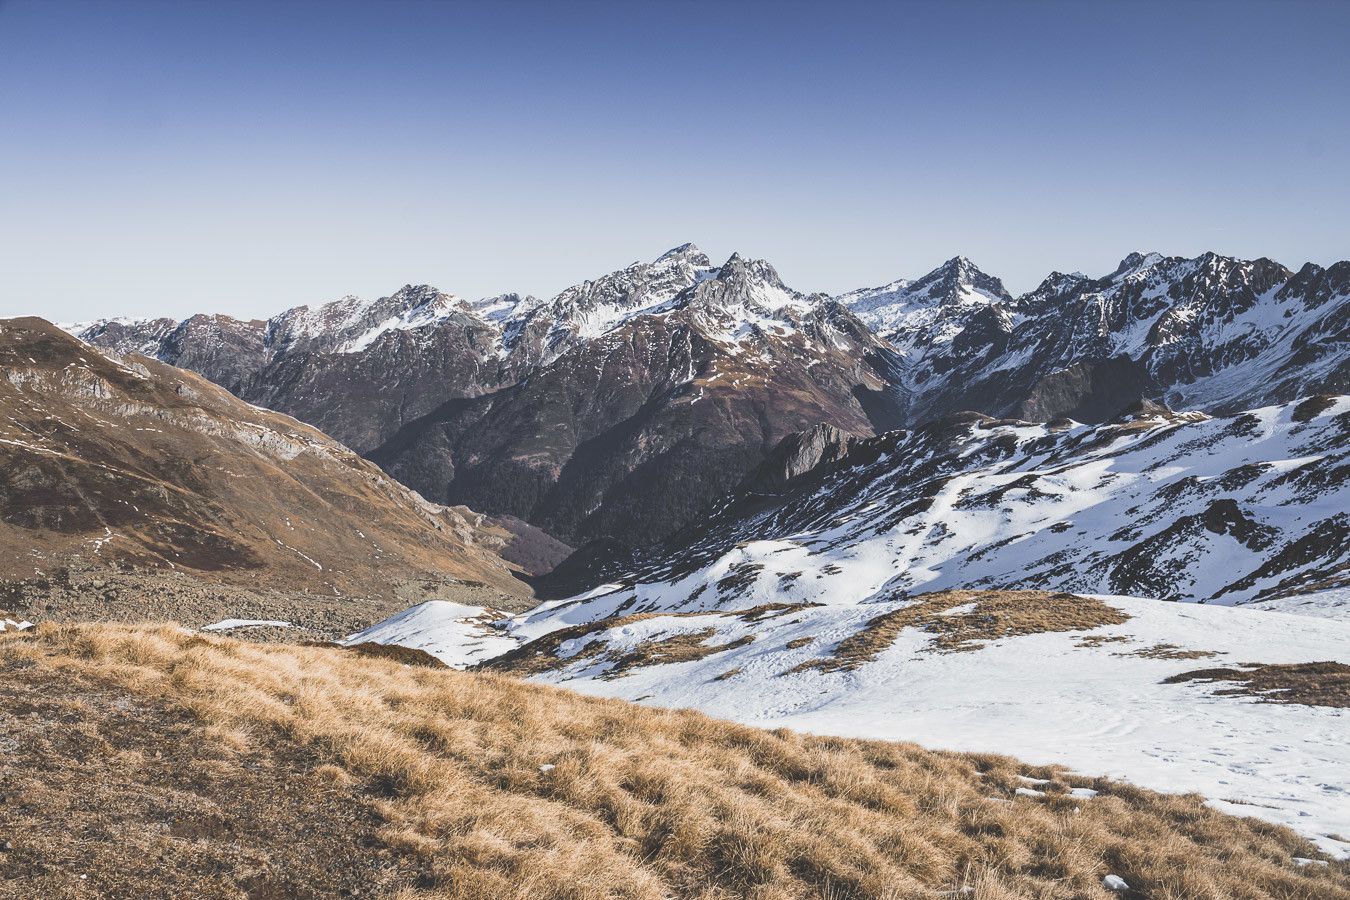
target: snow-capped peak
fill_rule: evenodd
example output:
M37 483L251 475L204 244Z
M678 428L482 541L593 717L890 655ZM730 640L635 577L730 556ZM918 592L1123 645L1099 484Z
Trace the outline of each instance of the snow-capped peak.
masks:
M913 343L905 335L916 330L928 331L934 329L955 335L965 316L989 307L1012 303L1013 299L998 278L986 274L965 256L956 256L918 279L900 279L878 287L855 290L838 296L836 300L854 313L875 332L903 346Z
M497 324L505 322L539 305L540 301L532 296L523 296L517 293L507 293L468 302L466 307L484 320Z
M269 322L269 342L275 346L288 347L311 343L329 352L350 353L363 351L387 331L417 329L442 321L465 306L460 299L428 285L408 284L389 296L371 300L349 296L313 308L302 306L286 311Z
M506 334L516 337L534 328L542 328L547 334L544 361L555 357L576 339L587 340L602 335L628 320L669 303L683 291L714 274L715 270L704 253L691 242L668 250L650 262L635 262L624 268L567 288L547 302L522 310L504 322Z
M1134 251L1123 258L1117 268L1111 275L1107 276L1109 280L1118 281L1142 271L1149 269L1165 261L1165 257L1161 253L1155 252L1142 252Z
M654 260L656 264L669 260L678 259L686 260L696 266L705 267L712 266L710 260L700 248L691 242L687 242L670 249Z

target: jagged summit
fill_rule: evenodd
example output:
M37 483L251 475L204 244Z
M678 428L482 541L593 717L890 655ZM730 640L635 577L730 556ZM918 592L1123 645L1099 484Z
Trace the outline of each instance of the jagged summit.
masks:
M928 294L941 302L966 302L976 295L992 300L1010 301L1012 297L1003 284L1001 280L982 271L967 257L957 255L936 269L913 283L910 290L925 290Z
M1231 412L1308 394L1350 392L1345 309L1350 296L1350 263L1303 267L1297 275L1269 259L1238 260L1210 252L1190 259L1143 251L1128 253L1110 275L1053 274L1032 292L1013 298L999 279L959 253L918 278L903 278L831 299L794 290L768 261L733 252L717 266L692 242L564 289L544 301L513 294L466 301L427 285L407 285L384 298L298 307L264 323L198 315L182 321L98 322L79 331L87 340L119 352L137 351L198 371L247 400L303 418L366 454L396 443L403 478L441 496L555 523L572 538L611 536L629 530L640 517L634 497L647 496L622 478L655 483L652 498L675 525L695 512L685 496L704 496L712 480L702 467L724 452L721 464L738 477L778 440L787 422L826 422L851 433L925 423L962 410L1042 422L1064 417L1098 423L1142 397L1161 401L1180 411ZM415 428L427 438L413 454L401 448L423 440L400 430L456 404L482 419ZM565 484L539 466L570 467ZM614 430L625 420L649 445ZM697 433L698 450L674 450ZM463 430L484 429L484 441L471 440ZM570 455L584 441L587 463ZM562 384L541 376L555 368ZM549 403L568 407L555 417Z
M1147 252L1133 251L1121 260L1118 266L1110 275L1106 276L1107 280L1116 279L1152 266L1164 261L1165 257L1160 253L1153 251Z
M704 266L710 266L711 262L704 252L692 242L686 242L670 249L657 258L656 262L672 259L687 259L697 265Z
M934 353L945 353L957 335L971 328L1000 331L1010 327L1013 299L1000 280L983 272L966 256L955 256L918 279L902 279L877 288L857 290L837 297L836 301L856 314L872 331L892 343L912 367Z

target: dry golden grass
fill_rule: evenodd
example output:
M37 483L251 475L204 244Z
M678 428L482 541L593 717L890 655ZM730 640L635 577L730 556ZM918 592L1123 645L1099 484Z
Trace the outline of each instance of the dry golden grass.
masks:
M623 652L606 654L613 657L613 663L601 677L608 679L621 677L632 669L641 667L694 661L716 653L735 649L753 642L753 635L746 635L723 644L704 644L717 634L716 630L711 627L694 632L680 633L667 638L643 641Z
M1130 656L1153 659L1176 660L1207 658L1218 656L1217 652L1213 651L1193 649L1185 649L1168 643L1160 643L1152 646L1115 654L1119 656Z
M1241 668L1218 668L1192 671L1178 674L1163 680L1167 684L1197 681L1204 683L1233 682L1233 687L1217 691L1221 695L1250 695L1271 702L1350 708L1350 666L1332 661L1294 664L1242 664Z
M1088 635L1083 637L1077 642L1076 646L1082 648L1094 648L1102 646L1109 643L1120 643L1129 642L1131 638L1124 635Z
M830 657L804 663L791 671L814 669L828 672L852 670L874 659L892 644L902 630L911 626L932 633L931 649L952 652L978 650L983 641L1006 637L1049 632L1078 631L1128 621L1129 615L1097 599L1068 594L1039 591L971 591L953 590L920 595L910 605L881 615L869 621L860 631L839 643ZM954 609L969 605L971 610L953 613Z
M769 617L786 615L816 604L774 603L738 610L711 613L704 611L675 613L651 612L622 615L557 629L508 652L483 662L475 668L526 675L562 668L577 661L591 659L612 664L603 677L619 677L636 667L697 660L718 652L738 648L753 641L753 635L743 636L724 644L704 645L704 641L715 635L715 629L709 628L646 641L628 650L611 650L607 638L596 637L584 643L580 650L564 656L561 649L564 644L584 639L596 633L616 630L631 624L654 618L667 617L687 618L720 615L754 623Z
M287 741L309 749L316 760L316 777L363 787L385 822L378 834L388 848L424 861L430 873L422 895L467 900L528 900L879 898L937 897L963 891L977 899L1106 897L1100 881L1107 872L1123 877L1139 896L1158 898L1350 898L1350 873L1344 864L1298 868L1291 857L1317 857L1313 847L1283 828L1210 810L1196 796L1168 796L1046 767L1029 769L1008 758L931 752L913 745L821 737L734 725L690 711L665 711L581 696L499 675L414 667L331 648L256 644L190 634L174 627L44 626L32 638L0 638L0 663L36 666L53 679L77 674L184 708L239 741ZM1017 796L1021 775L1049 779L1044 797ZM1082 801L1064 794L1067 786L1092 786L1102 794Z

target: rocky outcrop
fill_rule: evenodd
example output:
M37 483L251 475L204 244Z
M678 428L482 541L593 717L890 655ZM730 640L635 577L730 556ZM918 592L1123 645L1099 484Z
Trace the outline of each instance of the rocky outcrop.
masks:
M1085 360L1046 375L1039 379L1025 398L1012 409L1012 416L1032 422L1047 422L1060 417L1082 422L1101 422L1109 420L1144 397L1156 396L1157 388L1144 366L1124 356L1101 360Z
M741 490L752 493L777 494L790 487L802 477L842 458L854 442L854 438L831 425L822 423L802 432L789 436L779 443L770 455L741 485Z

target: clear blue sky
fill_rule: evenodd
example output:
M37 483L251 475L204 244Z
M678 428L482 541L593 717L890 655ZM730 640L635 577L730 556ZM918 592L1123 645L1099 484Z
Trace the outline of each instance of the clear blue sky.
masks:
M513 290L541 295L691 239L717 258L735 251L771 259L793 287L833 292L920 274L959 252L1024 291L1053 268L1105 273L1130 249L1273 256L1288 265L1350 257L1350 2L699 3L695 2L302 3L0 1L0 314L35 313L58 319L219 311L255 316L348 294L384 295L406 282L427 282L468 297Z

